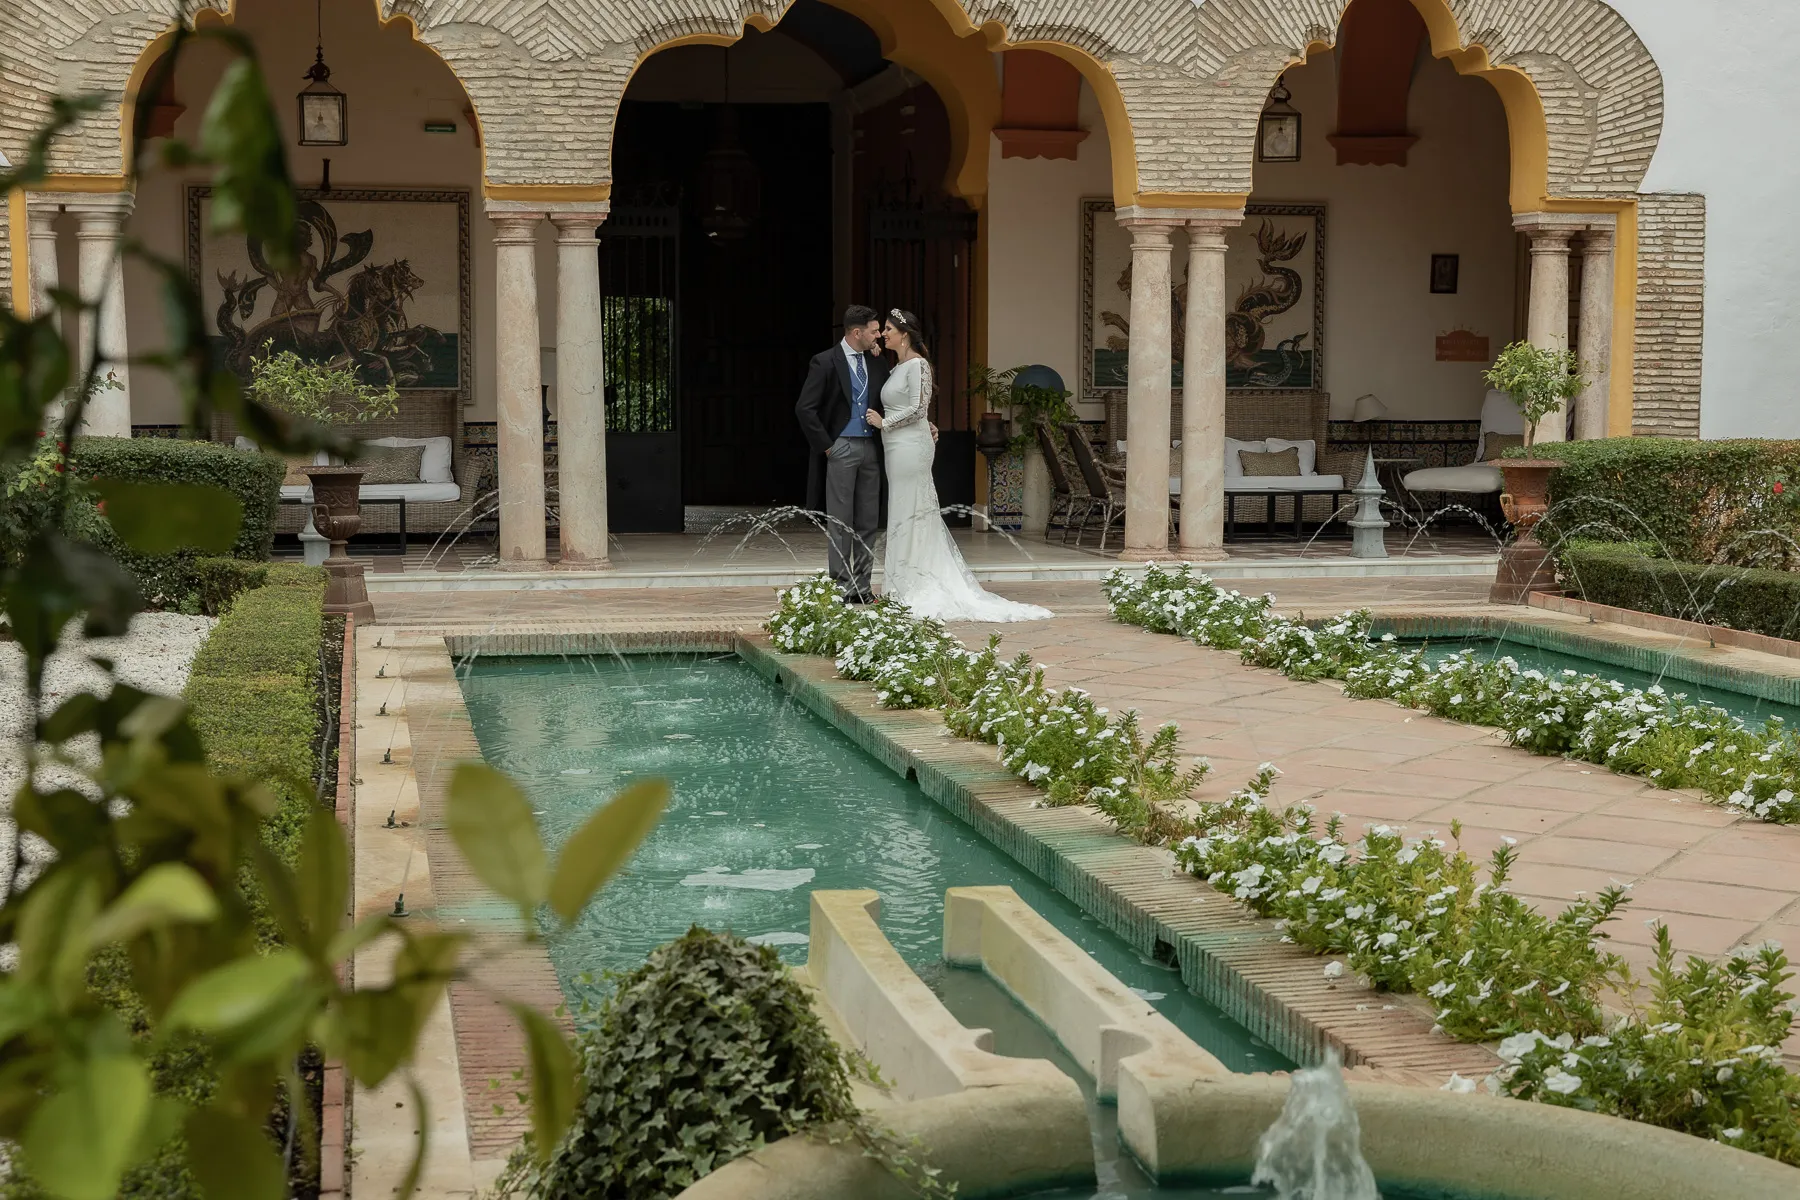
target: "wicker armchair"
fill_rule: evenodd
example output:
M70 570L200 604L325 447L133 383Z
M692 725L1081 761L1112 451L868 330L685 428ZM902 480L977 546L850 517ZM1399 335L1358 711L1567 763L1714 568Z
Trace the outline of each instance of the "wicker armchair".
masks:
M1071 479L1071 466L1059 450L1046 422L1036 421L1034 427L1040 451L1051 479L1052 491L1052 502L1044 533L1048 541L1050 527L1056 525L1058 514L1062 516L1063 541L1067 544L1073 527L1073 510L1076 498Z
M1098 462L1084 428L1075 424L1065 424L1062 428L1087 495L1077 498L1086 504L1075 538L1075 544L1079 545L1089 526L1096 508L1100 510L1100 550L1104 552L1108 535L1115 523L1123 524L1126 508L1124 468Z

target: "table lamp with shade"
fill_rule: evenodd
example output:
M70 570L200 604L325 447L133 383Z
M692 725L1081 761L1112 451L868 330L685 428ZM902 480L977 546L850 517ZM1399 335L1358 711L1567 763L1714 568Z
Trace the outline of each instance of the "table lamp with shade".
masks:
M1353 422L1364 422L1383 419L1387 413L1387 408L1373 393L1362 395L1355 400L1351 417Z

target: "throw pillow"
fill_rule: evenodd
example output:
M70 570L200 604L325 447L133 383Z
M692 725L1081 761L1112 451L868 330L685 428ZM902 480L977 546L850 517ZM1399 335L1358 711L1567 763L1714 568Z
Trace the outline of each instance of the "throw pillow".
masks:
M1485 434L1483 441L1483 462L1493 462L1499 460L1506 450L1523 447L1524 441L1523 435L1514 435L1491 432Z
M1245 477L1296 477L1301 474L1298 448L1291 447L1280 451L1260 453L1249 451L1240 451L1239 456Z
M1266 451L1268 447L1266 441L1261 439L1251 440L1236 439L1228 436L1225 441L1226 478L1241 478L1243 474L1239 457L1239 453L1246 450L1259 453Z
M1299 452L1300 475L1315 475L1316 471L1317 446L1315 440L1292 440L1272 437L1267 439L1267 451L1278 452L1292 447Z
M420 474L425 448L421 446L401 447L371 447L355 464L363 469L363 485L394 484L415 484L420 482Z

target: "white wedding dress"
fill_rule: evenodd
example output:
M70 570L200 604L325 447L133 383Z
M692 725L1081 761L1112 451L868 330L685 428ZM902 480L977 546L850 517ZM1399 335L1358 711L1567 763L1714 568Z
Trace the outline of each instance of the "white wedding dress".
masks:
M881 429L889 491L888 519L883 586L884 595L898 600L916 615L947 621L1011 622L1049 618L1055 614L1042 607L1010 601L983 590L959 553L942 516L932 473L935 445L927 422L932 386L931 369L921 357L898 364L881 388L884 421Z

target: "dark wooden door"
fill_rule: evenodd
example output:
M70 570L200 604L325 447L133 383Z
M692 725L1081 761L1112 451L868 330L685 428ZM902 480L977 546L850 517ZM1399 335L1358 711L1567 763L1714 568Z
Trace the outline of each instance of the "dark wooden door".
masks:
M684 242L692 249L684 256L681 316L684 499L694 505L775 505L804 503L808 453L793 411L808 359L833 341L831 297L830 115L826 105L736 105L740 142L759 168L757 217L747 237L726 242L705 236L697 204L684 205ZM700 119L702 153L715 133L717 105L680 115Z

